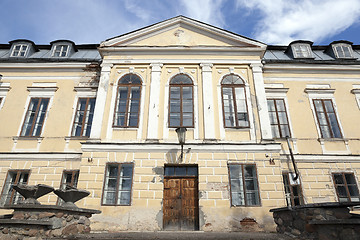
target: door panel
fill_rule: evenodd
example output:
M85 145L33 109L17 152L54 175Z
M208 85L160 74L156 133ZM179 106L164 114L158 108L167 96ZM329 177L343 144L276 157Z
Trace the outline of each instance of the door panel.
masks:
M197 178L193 177L194 178L178 178L164 179L164 198L163 203L164 209L163 208L164 217L163 215L164 230L198 230L198 195Z

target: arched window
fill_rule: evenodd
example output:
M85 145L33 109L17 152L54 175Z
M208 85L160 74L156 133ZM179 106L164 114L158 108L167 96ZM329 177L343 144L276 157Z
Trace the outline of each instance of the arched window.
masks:
M169 127L193 127L194 123L193 92L193 83L191 79L187 75L183 74L179 74L172 78L170 82L170 86L169 88L170 92L169 97L169 107L170 105L169 114Z
M141 86L142 81L141 81L140 77L134 74L128 74L124 76L119 80L117 95L114 117L114 126L119 127L138 127L139 115L140 106Z
M242 79L234 74L231 74L224 77L221 83L223 108L224 126L230 128L242 128L249 127L249 120L246 101L245 89L245 85Z

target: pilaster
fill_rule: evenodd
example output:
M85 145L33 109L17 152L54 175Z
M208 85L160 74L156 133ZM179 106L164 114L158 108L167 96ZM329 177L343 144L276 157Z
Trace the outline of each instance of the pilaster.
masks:
M159 114L159 103L160 89L161 71L163 64L161 63L152 63L150 64L151 68L151 74L150 93L149 112L148 119L147 140L150 141L158 141L158 136Z
M263 76L262 65L263 64L260 63L256 64L252 64L250 65L252 69L255 89L256 96L257 106L259 117L261 132L261 136L263 140L268 140L272 139L272 135L269 115L268 111L267 102L264 83Z
M205 140L215 140L215 125L214 104L213 91L212 72L212 68L213 64L209 63L201 63L200 65L202 69L202 78L203 100L203 106L204 126L204 130Z
M107 94L108 89L109 85L110 72L113 65L114 64L102 64L101 66L102 68L101 73L100 80L96 97L96 102L95 106L94 113L90 138L96 139L100 139L103 119Z

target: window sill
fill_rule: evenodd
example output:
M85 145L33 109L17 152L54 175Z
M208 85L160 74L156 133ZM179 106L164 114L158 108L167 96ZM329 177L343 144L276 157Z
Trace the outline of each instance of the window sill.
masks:
M13 137L13 139L14 141L19 140L35 140L40 141L44 139L44 137L36 136L17 136Z
M128 131L126 130L132 131L136 131L140 129L137 127L121 127L113 126L112 129L116 131Z
M68 136L66 137L65 138L66 141L71 140L86 140L90 138L86 136Z
M249 131L250 129L250 127L238 128L233 128L225 127L225 129L224 127L225 131Z
M326 141L329 142L346 142L349 140L345 138L318 138L319 143L320 142L324 142Z

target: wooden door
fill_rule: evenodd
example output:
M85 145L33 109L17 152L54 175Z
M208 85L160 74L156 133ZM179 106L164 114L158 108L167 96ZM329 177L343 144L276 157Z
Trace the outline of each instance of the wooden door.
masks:
M164 178L164 188L163 211L163 218L164 230L198 230L198 196L197 177L185 178Z

